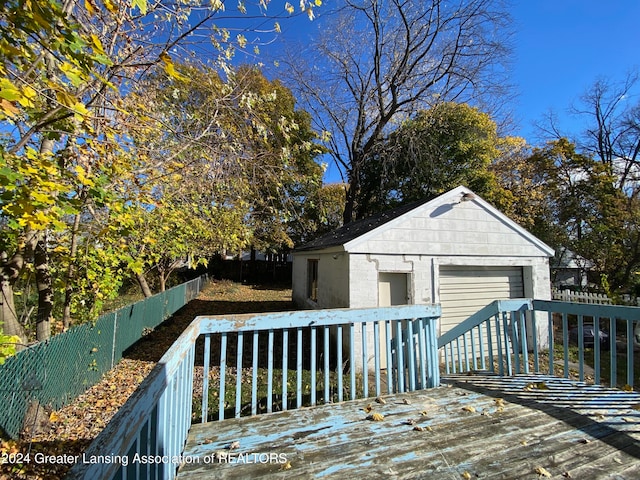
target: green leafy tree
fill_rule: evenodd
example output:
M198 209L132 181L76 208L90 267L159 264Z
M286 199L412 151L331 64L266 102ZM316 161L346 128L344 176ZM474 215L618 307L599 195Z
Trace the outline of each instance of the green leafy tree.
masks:
M190 2L167 3L142 0L93 2L9 0L3 3L0 25L0 119L3 123L3 135L0 141L0 222L3 233L0 243L0 280L2 291L0 317L6 332L27 338L14 303L14 285L29 271L33 272L38 292L36 339L44 340L50 337L55 308L60 308L64 326L70 325L72 315L82 316L87 312L80 307L100 295L110 295L117 291L122 267L137 260L121 256L117 247L121 230L129 229L132 216L127 206L144 200L132 197L136 194L148 195L135 184L143 178L141 162L127 127L140 121L125 109L122 97L158 66L170 77L179 77L174 64L174 58L195 58L194 51L201 39L207 39L206 59L230 72L229 62L235 51L244 49L252 43L246 34L233 36L223 22L235 20L236 12L226 12L223 1L213 1L204 6ZM313 17L313 5L305 1L300 4L301 11ZM238 9L245 14L247 6L240 2ZM74 295L86 295L82 300L73 300ZM286 3L285 16L293 13ZM266 1L254 8L266 9ZM94 314L98 311L95 304L90 310ZM274 22L273 31L280 30Z
M609 167L589 154L579 153L573 143L566 139L550 141L545 147L534 149L524 161L510 161L496 166L504 186L509 187L505 179L515 180L522 185L519 190L511 190L520 211L528 217L531 231L556 249L559 256L568 250L587 263L595 270L591 280L597 283L603 274L613 291L628 290L635 277L634 273L640 260L640 206L636 199L628 197L617 185L618 180Z
M493 162L510 152L522 140L511 137L499 136L497 126L490 116L469 105L450 102L444 102L428 110L419 112L412 118L404 122L394 131L376 145L371 158L361 171L360 196L357 202L360 207L360 215L374 213L402 203L434 197L459 185L465 185L493 203L501 204L503 194L490 167Z
M293 246L290 226L299 217L306 198L321 182L322 168L314 160L319 152L308 114L296 109L294 95L277 81L269 81L255 67L240 67L223 81L213 69L176 64L177 77L159 72L140 85L127 99L128 108L140 110L137 117L146 119L130 129L139 160L144 162L138 172L140 188L148 190L149 204L140 204L135 228L128 235L131 255L138 258L135 273L146 295L151 293L144 273L154 271L158 275L161 290L165 285L169 274L188 260L191 266L206 262L214 254L251 248L269 252L280 252Z
M640 109L637 99L638 73L628 75L620 83L604 78L598 79L574 104L571 111L579 120L576 124L585 126L584 131L568 132L551 115L540 131L550 139L545 146L534 151L529 166L515 169L525 177L530 176L526 170L545 180L539 191L555 192L548 203L550 211L543 216L550 220L542 221L541 235L550 232L554 233L549 242L560 252L569 249L586 259L594 268L592 281L600 284L600 278L607 278L611 292L640 293L638 273L640 265L640 238L638 222L639 215L640 175ZM547 187L557 185L552 191ZM544 225L550 230L545 232Z

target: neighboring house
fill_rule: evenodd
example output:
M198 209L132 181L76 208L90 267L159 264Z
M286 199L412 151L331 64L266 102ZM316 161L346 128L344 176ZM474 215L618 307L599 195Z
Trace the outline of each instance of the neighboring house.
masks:
M530 297L551 299L549 260L554 254L553 249L538 239L465 187L458 187L434 199L402 206L393 210L346 225L295 250L293 254L293 300L301 308L369 307L402 304L441 304L443 311L438 333L443 333L495 299ZM540 336L539 341L546 345L548 338L543 322L539 322Z
M593 269L593 263L577 255L568 249L564 249L561 253L551 260L552 282L555 287L561 289L572 289L581 290L588 286L588 272Z

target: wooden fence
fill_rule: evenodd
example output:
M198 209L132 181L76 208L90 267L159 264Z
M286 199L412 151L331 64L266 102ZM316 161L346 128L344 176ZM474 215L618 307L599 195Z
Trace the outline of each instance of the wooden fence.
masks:
M552 296L553 300L558 300L566 302L584 303L591 304L599 304L610 305L614 302L605 294L588 292L575 292L567 290L560 290L554 289L552 292Z

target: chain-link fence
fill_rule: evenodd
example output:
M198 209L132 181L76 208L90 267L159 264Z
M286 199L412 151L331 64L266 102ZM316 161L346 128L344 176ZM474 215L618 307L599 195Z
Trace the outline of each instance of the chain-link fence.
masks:
M40 405L48 405L55 409L62 407L99 381L103 374L119 362L124 351L142 337L144 331L156 327L179 309L198 295L207 277L202 276L195 279L133 304L99 317L95 323L84 324L23 350L6 360L0 367L0 429L3 437L17 438L23 427L29 404L36 399Z

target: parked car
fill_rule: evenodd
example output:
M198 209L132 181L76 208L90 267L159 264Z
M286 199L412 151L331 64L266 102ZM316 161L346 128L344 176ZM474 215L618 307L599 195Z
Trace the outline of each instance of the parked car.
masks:
M593 325L584 325L583 330L583 343L585 348L594 348L594 339L596 338L595 331L596 330ZM599 330L598 335L601 349L606 350L610 349L609 335L606 331ZM569 330L569 340L571 344L577 345L579 336L578 327L575 327Z

